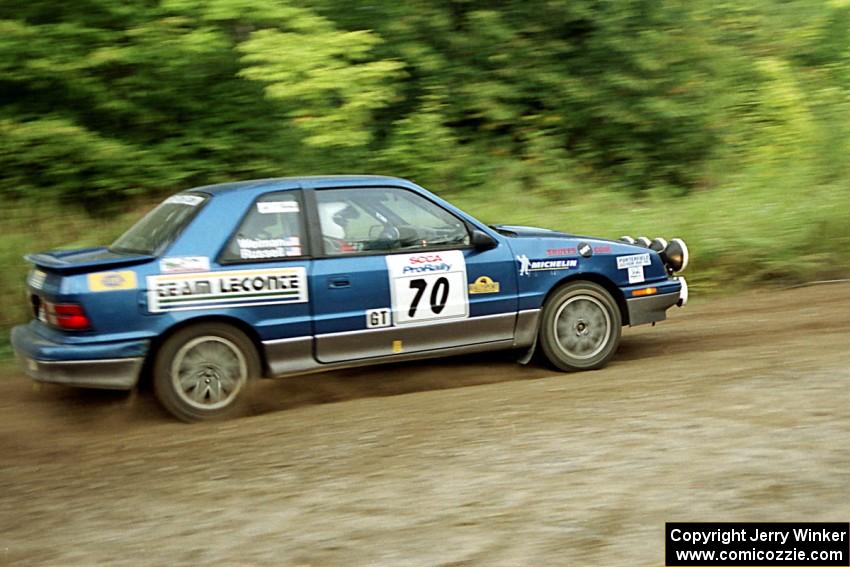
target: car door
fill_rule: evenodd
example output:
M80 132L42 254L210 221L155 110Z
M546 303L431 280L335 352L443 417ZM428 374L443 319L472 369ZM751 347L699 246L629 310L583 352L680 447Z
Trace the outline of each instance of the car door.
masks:
M300 191L288 190L260 195L251 203L212 265L217 282L212 286L221 292L214 300L205 300L220 308L224 314L231 314L251 325L263 341L299 340L305 343L308 357L312 331L310 318L308 274L311 269L303 216ZM175 258L177 271L188 258ZM198 275L190 273L183 277L192 278ZM206 238L214 238L211 230ZM162 265L170 260L164 258ZM229 208L236 205L228 203Z
M310 280L313 310L316 358L321 362L338 362L426 351L512 339L516 314L516 277L513 259L506 243L487 250L475 250L470 244L470 230L466 221L419 193L401 187L351 187L318 189L311 193L313 224L320 229L313 237L323 253L315 258Z

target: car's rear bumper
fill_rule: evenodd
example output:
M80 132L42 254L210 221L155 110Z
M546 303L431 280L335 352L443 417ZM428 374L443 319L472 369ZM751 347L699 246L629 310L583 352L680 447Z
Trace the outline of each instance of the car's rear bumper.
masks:
M138 381L145 356L149 348L149 340L141 340L85 344L64 344L49 340L35 332L31 325L14 327L11 334L12 346L26 373L36 381L62 384L81 387L124 390L133 388Z

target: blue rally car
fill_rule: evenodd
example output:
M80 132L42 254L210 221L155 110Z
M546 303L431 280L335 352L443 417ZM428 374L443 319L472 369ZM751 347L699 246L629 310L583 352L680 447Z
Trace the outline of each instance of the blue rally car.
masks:
M34 320L12 330L12 344L27 373L36 380L93 388L130 389L150 373L157 398L177 418L200 421L237 413L246 396L240 396L252 378L283 376L362 365L500 349L523 349L528 357L538 346L553 366L566 371L601 368L616 353L623 326L663 321L667 309L688 300L685 280L674 275L687 265L687 249L681 240L603 240L526 227L484 224L416 185L403 179L373 176L332 176L259 180L196 188L169 197L107 248L47 252L26 257L34 265L27 282Z

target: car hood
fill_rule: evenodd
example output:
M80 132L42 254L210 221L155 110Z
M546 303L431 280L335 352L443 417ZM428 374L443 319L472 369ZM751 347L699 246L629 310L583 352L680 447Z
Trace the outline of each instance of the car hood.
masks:
M543 228L514 225L498 224L490 227L504 235L514 237L574 237L575 235Z
M147 262L154 259L152 255L114 252L105 247L80 249L44 252L25 256L25 260L34 264L38 267L61 273L72 273L135 265Z

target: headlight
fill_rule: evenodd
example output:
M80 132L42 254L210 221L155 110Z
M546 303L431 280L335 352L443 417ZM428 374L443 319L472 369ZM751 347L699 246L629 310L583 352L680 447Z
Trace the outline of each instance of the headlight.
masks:
M672 272L681 272L687 267L689 259L689 254L688 249L683 240L675 238L670 241L661 254L662 259Z

